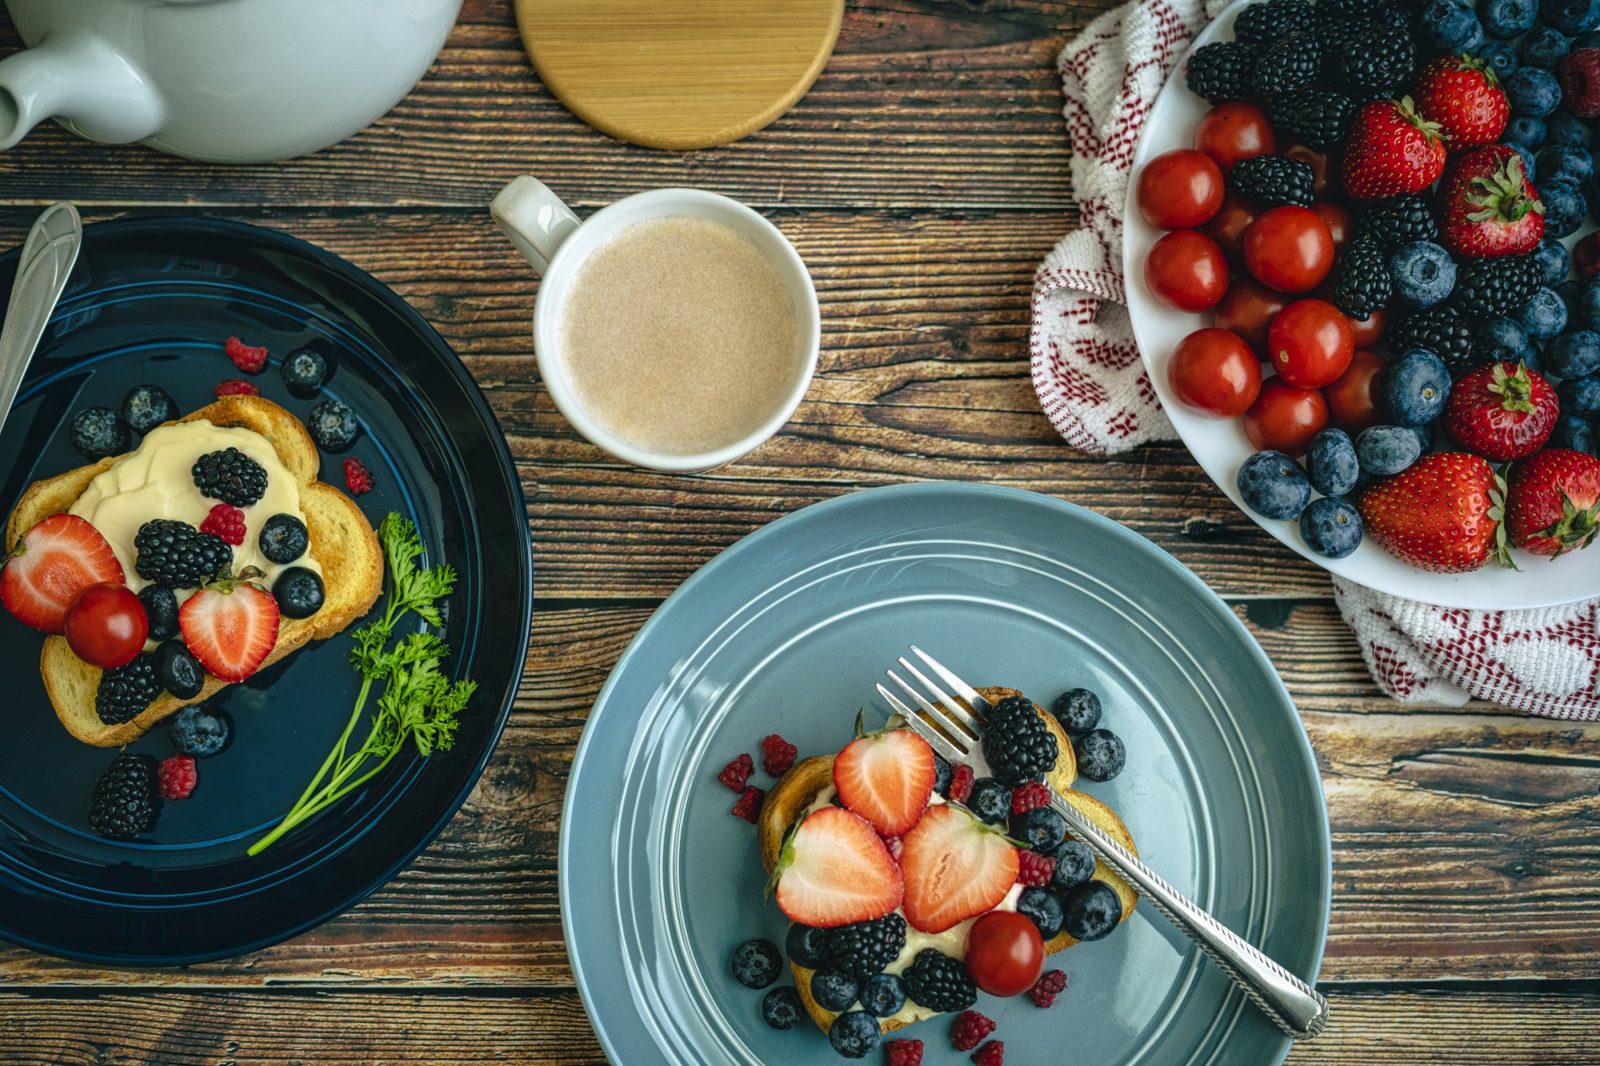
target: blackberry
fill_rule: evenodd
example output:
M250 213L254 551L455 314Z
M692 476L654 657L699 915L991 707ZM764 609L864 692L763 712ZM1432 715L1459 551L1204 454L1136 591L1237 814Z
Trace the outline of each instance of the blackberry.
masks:
M326 451L338 451L347 447L353 442L359 431L359 424L352 409L347 405L335 399L328 398L315 405L311 410L307 419L308 430L318 446Z
M1401 195L1377 201L1356 223L1356 237L1371 237L1386 257L1402 244L1420 240L1437 242L1439 234L1438 227L1424 200L1416 195Z
M95 698L96 714L104 724L113 725L126 722L146 710L162 691L162 685L157 675L155 656L142 652L137 658L123 666L103 671Z
M1308 163L1283 156L1264 155L1242 160L1235 164L1228 181L1236 192L1254 202L1263 209L1288 204L1308 206L1313 202L1314 170Z
M1260 45L1270 44L1294 32L1311 28L1314 21L1313 10L1307 0L1268 0L1268 2L1248 6L1236 17L1233 28L1235 37L1239 40Z
M983 739L983 750L997 779L1013 786L1041 778L1055 766L1059 753L1057 742L1041 715L1025 696L1013 696L1000 701L990 714Z
M968 974L964 963L945 955L934 948L924 948L903 975L910 998L924 1007L937 1012L957 1012L971 1007L976 1001L976 988Z
M1475 352L1471 326L1460 313L1448 305L1439 305L1416 313L1387 328L1387 343L1392 351L1405 352L1415 349L1430 351L1441 358L1453 371L1473 365Z
M1292 34L1265 48L1257 59L1252 76L1252 88L1262 95L1273 95L1310 85L1320 73L1322 51L1316 37L1309 32Z
M164 641L178 634L179 628L179 606L172 589L159 585L149 585L138 593L147 615L149 640Z
M1326 150L1343 142L1356 109L1352 100L1341 92L1313 87L1305 87L1278 96L1271 102L1270 115L1275 127L1312 148Z
M191 525L177 520L155 519L142 525L135 537L136 571L144 579L172 588L197 588L205 581L214 577L231 564L233 558L231 546L214 534L201 532Z
M1327 19L1352 20L1364 20L1373 18L1390 5L1387 0L1319 0L1314 13L1320 22Z
M1340 68L1343 82L1355 88L1378 91L1386 94L1395 92L1409 82L1414 72L1417 59L1416 46L1409 34L1377 22L1344 42Z
M906 921L900 913L891 913L881 918L833 928L829 940L829 959L833 968L861 981L881 972L897 957L905 945L907 937Z
M91 828L101 836L115 840L130 841L152 828L157 814L156 767L154 760L146 755L124 753L117 756L97 781L93 789L88 821Z
M69 432L71 446L87 459L95 461L127 451L131 443L131 436L128 425L109 407L92 407L79 412L72 421Z
M1191 91L1214 105L1243 98L1250 94L1254 67L1261 50L1254 45L1242 42L1214 42L1196 50L1187 63L1185 74L1186 84Z
M178 415L177 405L169 394L158 385L140 385L129 391L121 403L121 417L132 429L140 433L146 433L163 423L175 419Z
M1533 255L1512 255L1485 259L1466 260L1459 263L1453 301L1460 312L1470 319L1478 320L1503 316L1522 306L1542 284L1542 269Z
M224 450L204 454L193 464L192 475L194 482L204 496L222 501L239 508L251 506L260 500L267 488L267 474L260 464L236 448L230 447Z
M1392 294L1392 280L1387 257L1374 237L1369 235L1358 237L1350 243L1340 260L1332 301L1344 314L1364 321L1369 318L1372 312L1386 306Z

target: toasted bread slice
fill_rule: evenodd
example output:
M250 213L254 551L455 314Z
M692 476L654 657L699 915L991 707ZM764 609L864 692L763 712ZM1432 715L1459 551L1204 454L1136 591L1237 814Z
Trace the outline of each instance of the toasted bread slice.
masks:
M833 756L814 756L797 762L767 793L757 823L759 850L765 872L770 875L776 866L787 831L832 784ZM1071 787L1077 777L1072 745L1054 717L1034 706L1057 740L1059 753L1056 767L1047 777L1048 783L1081 813L1130 852L1138 854L1131 834L1117 814L1100 800ZM827 1032L837 1014L818 1005L809 989L813 971L790 959L800 1001L819 1028ZM1098 859L1093 876L1111 886L1122 903L1124 921L1131 915L1139 894L1120 876ZM883 1032L890 1032L939 1013L918 1008L909 1018L881 1019ZM1063 931L1044 944L1047 954L1054 954L1080 942ZM1022 693L1010 688L986 687L977 689L991 703Z
M317 480L321 457L302 423L286 409L259 397L230 395L188 415L179 421L207 420L218 426L248 428L267 440L299 484L300 504L308 529L311 555L322 565L325 593L324 607L308 619L281 618L277 642L262 666L273 664L314 639L327 639L367 613L383 590L383 557L375 531L355 503L340 491ZM209 674L200 695L185 701L164 693L144 711L129 721L111 726L100 721L94 707L102 671L78 659L61 636L46 637L39 665L52 704L63 725L76 739L100 747L124 746L182 707L209 699L229 684ZM69 510L95 477L115 463L115 456L30 485L7 522L6 543L11 545L42 519Z

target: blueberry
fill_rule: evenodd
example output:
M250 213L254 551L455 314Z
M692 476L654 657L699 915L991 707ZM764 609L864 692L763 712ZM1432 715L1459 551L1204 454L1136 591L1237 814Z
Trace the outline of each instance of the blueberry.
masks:
M1600 28L1600 0L1541 0L1540 15L1543 22L1565 33L1575 34Z
M770 1027L780 1030L787 1030L793 1027L803 1015L804 1008L795 989L789 986L779 986L768 991L762 1000L762 1014L765 1021Z
M1011 800L1011 789L995 778L982 778L975 781L967 805L982 821L994 825L1005 825L1009 821Z
M1344 495L1355 487L1359 469L1353 442L1347 433L1342 430L1331 428L1320 431L1312 440L1306 456L1307 477L1313 489L1326 495Z
M79 412L73 419L69 433L72 447L89 460L95 461L127 451L131 443L131 436L128 425L109 407L92 407Z
M1120 737L1111 731L1101 728L1092 731L1074 740L1074 751L1079 773L1090 780L1100 782L1111 780L1122 772L1126 758L1125 747Z
M1578 416L1564 414L1558 418L1556 425L1548 441L1548 447L1569 449L1592 455L1597 454L1595 432L1590 422Z
M1566 181L1545 182L1541 180L1539 184L1539 194L1545 206L1545 235L1554 238L1566 237L1575 232L1582 223L1588 211L1588 203L1579 185Z
M1546 145L1537 153L1536 164L1542 182L1569 181L1580 185L1593 177L1595 169L1593 155L1585 148L1569 144L1552 144L1547 136Z
M291 394L300 398L311 398L321 390L329 375L328 360L321 352L313 348L307 347L293 351L284 358L281 368L283 382Z
M1546 140L1548 132L1546 122L1541 118L1518 114L1511 116L1502 134L1502 141L1511 147L1524 150L1524 169L1530 181L1536 170L1536 160L1531 153L1540 149Z
M1504 83L1504 91L1513 110L1527 116L1542 118L1552 112L1561 103L1562 93L1560 85L1552 72L1537 65L1519 67Z
M1570 270L1570 255L1564 246L1554 239L1544 238L1533 253L1535 263L1540 267L1543 285L1554 287L1566 281Z
M148 625L148 638L157 641L163 641L177 635L179 628L179 607L173 589L158 585L149 585L139 592L139 597L146 610Z
M832 1011L844 1011L855 1002L859 994L859 984L855 979L837 970L827 967L816 971L812 974L810 989L813 999L824 1009Z
M292 567L283 571L274 583L272 590L280 611L286 617L296 619L310 617L322 608L324 600L324 586L322 580L314 571L301 567Z
M1474 348L1478 356L1487 361L1516 361L1530 346L1527 330L1516 319L1508 317L1499 317L1481 321L1474 329Z
M1417 21L1418 39L1423 46L1435 52L1459 53L1469 51L1483 40L1484 32L1477 15L1470 6L1462 6L1454 0L1433 0L1421 11Z
M1244 503L1263 517L1277 519L1294 519L1303 510L1310 497L1310 485L1299 465L1287 455L1278 451L1266 450L1251 455L1242 465L1237 476L1237 484Z
M1508 137L1503 137L1502 142L1518 154L1522 162L1525 175L1530 182L1534 180L1536 172L1536 161L1532 150L1527 146L1513 141ZM1539 122L1542 120L1527 119L1526 122Z
M1394 293L1413 307L1420 308L1430 307L1445 300L1454 288L1456 277L1456 265L1443 247L1428 241L1416 241L1401 245L1389 260Z
M1112 932L1121 921L1122 905L1115 891L1105 882L1093 880L1069 891L1063 901L1064 929L1078 941L1091 941L1100 939Z
M1551 114L1546 120L1547 132L1546 145L1567 145L1587 149L1593 144L1593 132L1588 122L1563 109Z
M934 791L943 797L948 798L953 775L953 769L950 763L937 753L934 753L936 775L935 778Z
M1561 334L1547 345L1543 354L1543 362L1547 373L1564 379L1581 377L1600 371L1600 333L1588 330L1579 330Z
M786 950L791 960L809 969L814 969L823 964L829 956L829 935L826 929L796 923L791 925L786 936Z
M1049 853L1064 840L1066 835L1066 825L1062 816L1049 807L1038 807L1016 816L1011 820L1011 831L1013 837L1026 843L1031 850L1042 853Z
M231 732L229 720L223 715L212 712L201 706L191 706L183 709L174 717L169 728L169 737L175 749L180 753L200 758L213 756L221 752L227 745Z
M739 983L753 989L766 988L778 978L782 963L781 955L776 945L766 939L753 939L738 946L732 954L730 965L731 973Z
M905 1003L908 994L901 978L893 974L879 973L869 978L861 987L860 998L862 1005L868 1013L878 1017L889 1017L899 1012Z
M166 691L179 699L191 699L199 695L205 683L205 671L181 639L170 639L159 645L154 654L156 677Z
M1356 447L1362 472L1378 476L1388 476L1399 473L1415 463L1422 453L1422 447L1416 434L1407 427L1380 424L1363 430L1357 438Z
M1076 840L1069 839L1064 841L1051 855L1055 862L1050 884L1054 889L1065 890L1088 881L1094 873L1096 862L1094 854L1086 844Z
M338 451L349 446L358 434L359 425L351 407L335 399L329 398L318 403L311 409L307 422L309 432L319 447L328 451Z
M177 405L169 394L158 385L139 385L125 395L121 405L121 417L133 430L142 434L178 417Z
M1052 705L1052 712L1065 732L1070 736L1080 735L1094 728L1099 722L1102 712L1101 702L1097 694L1090 690L1082 688L1076 688L1062 693Z
M1591 418L1600 414L1600 374L1591 373L1587 375L1568 378L1562 381L1557 390L1561 413Z
M1300 526L1302 537L1308 548L1320 555L1330 558L1344 558L1356 550L1363 537L1363 522L1357 509L1345 500L1331 497L1323 497L1313 501L1301 515Z
M1541 286L1525 304L1514 313L1514 317L1524 328L1530 337L1536 339L1546 339L1560 334L1567 324L1567 307L1554 290Z
M871 1053L878 1045L881 1039L880 1023L870 1015L862 1011L851 1011L834 1018L829 1030L829 1040L835 1052L844 1058L862 1058Z
M1514 44L1504 40L1489 40L1478 51L1478 57L1488 62L1497 78L1502 81L1518 68L1519 62Z
M1479 16L1485 31L1498 37L1514 37L1531 29L1536 19L1537 9L1534 0L1488 0L1479 9Z
M1538 26L1524 35L1517 47L1519 59L1524 66L1553 70L1571 48L1571 40L1567 35L1550 26Z
M1376 388L1379 406L1391 423L1403 426L1418 426L1430 422L1442 412L1449 396L1451 381L1449 372L1443 361L1431 352L1419 349L1408 352L1390 361L1379 373ZM1343 492L1325 492L1326 495L1343 495Z
M261 552L268 560L276 564L285 565L298 559L307 551L309 542L308 532L304 523L293 515L280 513L270 516L263 525L258 536L258 545Z
M1017 912L1032 920L1046 942L1061 932L1064 920L1064 910L1061 898L1046 888L1035 886L1024 888L1017 901Z

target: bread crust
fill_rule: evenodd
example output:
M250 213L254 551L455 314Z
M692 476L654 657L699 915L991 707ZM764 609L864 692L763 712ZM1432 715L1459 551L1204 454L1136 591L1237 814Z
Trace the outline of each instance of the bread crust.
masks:
M354 502L337 489L317 480L321 457L300 419L273 402L254 396L229 396L186 415L179 422L206 420L218 426L246 428L265 438L299 485L301 509L307 520L311 555L322 565L325 589L324 607L308 619L281 618L277 642L262 667L278 662L310 641L330 638L367 613L383 590L383 555L374 529ZM73 737L92 746L115 747L127 744L181 708L211 698L230 684L209 674L199 695L184 701L163 692L144 712L124 723L109 725L101 722L93 707L102 671L78 659L61 636L46 637L40 658L41 675L57 716ZM110 457L31 484L14 508L7 525L6 544L13 544L42 519L70 510L94 478L121 457Z
M832 787L833 755L812 756L796 763L768 792L757 820L758 846L764 870L769 877L776 867L785 837L790 829L826 789ZM1054 790L1132 854L1138 854L1131 834L1116 812L1097 798L1072 788L1077 776L1072 744L1054 717L1035 704L1034 708L1057 739L1059 755L1055 769L1045 777ZM818 1005L810 991L812 971L791 959L789 963L801 1002L816 1025L826 1033L837 1014ZM1121 900L1123 921L1132 914L1139 894L1118 874L1097 858L1093 877L1109 884ZM1023 693L1015 689L1000 687L979 687L978 692L991 703ZM1063 932L1045 943L1046 955L1058 953L1080 942ZM928 1012L911 1021L883 1020L879 1023L885 1034L933 1016L938 1012Z

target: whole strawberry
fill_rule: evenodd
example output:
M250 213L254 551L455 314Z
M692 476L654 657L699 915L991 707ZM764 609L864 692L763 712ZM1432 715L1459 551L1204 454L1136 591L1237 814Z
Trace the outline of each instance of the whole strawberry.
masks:
M1350 127L1343 161L1342 178L1346 194L1361 199L1376 199L1419 192L1437 180L1445 166L1446 148L1438 125L1423 118L1409 96L1399 101L1387 100L1369 103L1358 111Z
M1399 474L1373 486L1362 495L1358 504L1367 534L1400 560L1426 570L1447 573L1467 572L1479 569L1492 557L1510 566L1504 545L1503 512L1505 487L1487 461L1478 456L1456 452L1432 452Z
M1509 118L1510 106L1491 65L1485 60L1463 54L1439 56L1421 72L1415 86L1417 108L1425 118L1438 124L1451 152L1490 143L1500 138Z
M1477 148L1458 156L1446 176L1436 199L1444 245L1461 258L1482 258L1526 254L1538 246L1545 230L1544 205L1527 177L1521 156L1509 146L1496 144Z
M1558 396L1542 375L1519 363L1495 363L1471 371L1454 383L1445 410L1445 427L1450 436L1466 448L1496 462L1519 459L1537 452L1553 432L1559 413Z
M1509 482L1506 510L1506 522L1510 543L1531 553L1553 557L1590 545L1600 529L1600 459L1584 453L1565 449L1547 449L1514 466Z

